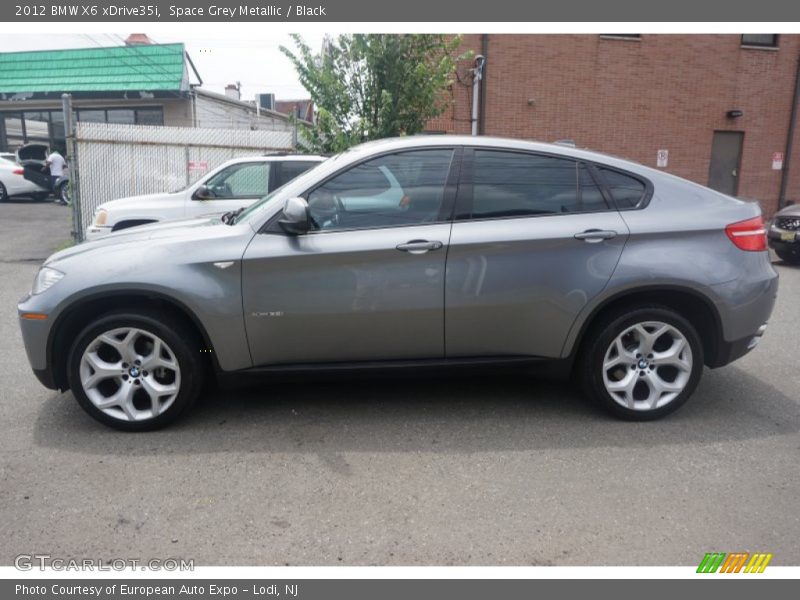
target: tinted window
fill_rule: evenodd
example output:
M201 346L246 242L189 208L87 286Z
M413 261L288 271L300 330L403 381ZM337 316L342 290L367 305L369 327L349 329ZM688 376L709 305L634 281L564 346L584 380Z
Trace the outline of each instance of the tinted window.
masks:
M487 218L524 216L605 210L607 207L598 188L584 167L579 168L574 160L507 152L476 150L473 174L473 201L472 218ZM581 185L577 185L579 172Z
M579 197L578 210L582 212L592 211L593 212L606 210L609 208L604 198L600 188L593 178L587 167L581 163L578 168L579 190Z
M250 198L258 198L268 193L269 170L270 164L263 162L243 163L230 166L212 177L205 183L216 199Z
M305 161L296 161L292 162L283 162L281 165L281 180L279 186L293 179L318 164L317 162Z
M392 226L431 223L437 220L444 195L446 181L453 153L451 149L438 149L400 153L376 158L356 166L334 178L312 192L308 199L310 215L316 227L322 230L392 227Z
M644 196L646 189L645 184L641 181L633 177L611 170L600 168L599 170L619 209L632 208L637 206Z

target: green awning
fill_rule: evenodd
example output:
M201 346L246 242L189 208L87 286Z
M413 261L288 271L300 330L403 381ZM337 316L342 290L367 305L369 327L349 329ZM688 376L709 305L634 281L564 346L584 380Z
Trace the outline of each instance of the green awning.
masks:
M148 91L182 91L188 83L185 73L184 44L174 44L142 45L39 51L0 53L0 93L7 94L26 93Z

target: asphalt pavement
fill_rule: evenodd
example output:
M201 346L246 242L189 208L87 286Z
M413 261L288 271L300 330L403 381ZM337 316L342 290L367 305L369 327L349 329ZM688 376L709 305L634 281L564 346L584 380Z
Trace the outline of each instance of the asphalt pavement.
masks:
M774 565L800 565L800 348L800 270L775 261L781 280L778 302L766 336L758 349L729 367L707 372L692 400L674 415L651 424L616 421L585 403L571 385L505 376L458 379L415 380L403 377L376 380L266 384L255 390L211 394L174 426L156 433L126 434L110 430L87 417L69 394L44 389L29 370L17 324L16 300L29 288L40 260L69 238L68 209L47 203L0 203L0 540L0 564L12 564L16 555L38 553L67 558L182 558L209 565L697 565L707 551L771 552Z

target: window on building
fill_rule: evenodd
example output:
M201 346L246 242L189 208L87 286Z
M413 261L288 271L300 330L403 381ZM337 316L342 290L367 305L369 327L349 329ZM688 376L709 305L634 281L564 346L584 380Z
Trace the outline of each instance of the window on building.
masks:
M77 110L77 119L82 122L89 122L123 124L163 125L163 109L159 107L150 107L148 108L135 108L83 109Z
M641 40L641 34L623 33L604 33L599 36L604 39L610 39L633 40L637 41Z
M160 126L163 125L163 111L160 107L153 109L136 109L136 123L142 125Z
M474 160L472 218L487 218L520 217L581 212L603 211L608 209L602 194L585 167L579 165L573 160L537 155L488 150L476 150Z
M744 46L750 46L770 48L778 48L778 34L743 34L741 37L741 44Z
M23 124L21 113L7 113L4 115L5 145L5 150L13 152L25 143Z
M37 111L31 112L27 111L23 113L25 133L25 143L40 143L50 146L50 129L49 125L50 119L50 115L48 111Z
M107 122L114 124L136 124L135 111L131 109L110 109L106 111L107 113Z
M81 110L77 111L77 121L85 122L106 123L106 115L105 110Z

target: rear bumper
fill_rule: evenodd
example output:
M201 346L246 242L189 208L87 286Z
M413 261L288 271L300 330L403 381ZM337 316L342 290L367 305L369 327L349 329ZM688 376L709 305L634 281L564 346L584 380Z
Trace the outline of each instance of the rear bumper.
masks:
M749 336L733 341L722 341L715 356L715 360L708 365L711 368L716 368L724 366L744 356L756 347L760 341L767 328L767 324L765 322L757 331L754 335Z

